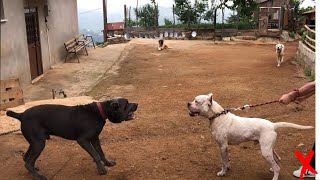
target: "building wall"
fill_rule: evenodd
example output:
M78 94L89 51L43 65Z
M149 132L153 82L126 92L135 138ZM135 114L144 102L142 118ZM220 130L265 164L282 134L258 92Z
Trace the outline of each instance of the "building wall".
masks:
M59 62L64 61L65 54L66 54L63 43L67 41L79 33L78 31L77 0L48 0L49 10L49 15L47 19L48 30L45 21L44 10L45 0L3 0L4 6L5 16L8 21L4 23L1 23L1 79L15 78L19 78L22 85L23 86L31 83L31 79L29 59L27 44L26 30L26 26L24 12L24 8L32 8L36 7L38 11L39 29L43 70L45 72L50 69L51 66Z
M63 43L71 39L79 33L78 26L77 2L78 0L49 0L49 7L50 11L47 19L49 28L49 37L51 53L52 59L50 65L54 64L58 62L64 61L65 55L66 55L66 51Z
M6 22L1 22L1 80L6 79L19 77L21 84L30 83L31 79L28 52L27 43L25 19L24 12L24 8L23 4L21 0L3 0L3 6L5 15L5 19L9 20Z
M282 22L281 22L285 28L288 24L288 12L287 7L289 3L289 0L256 0L257 4L258 2L258 7L281 7L285 7L284 14L283 13L284 18ZM259 8L255 11L254 16L254 18L257 23L257 28L259 28Z

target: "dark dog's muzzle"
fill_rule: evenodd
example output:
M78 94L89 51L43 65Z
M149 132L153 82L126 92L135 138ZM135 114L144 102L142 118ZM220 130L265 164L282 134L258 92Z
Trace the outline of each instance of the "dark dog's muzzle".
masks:
M135 117L134 113L137 109L138 108L138 104L136 103L129 103L127 108L129 109L128 117L127 117L125 121L129 121L135 119Z

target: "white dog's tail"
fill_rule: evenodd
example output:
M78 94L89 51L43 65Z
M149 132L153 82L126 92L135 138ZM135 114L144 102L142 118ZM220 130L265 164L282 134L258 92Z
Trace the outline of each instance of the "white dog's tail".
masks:
M292 123L284 122L278 122L274 123L274 129L281 128L285 127L285 128L287 127L299 129L312 129L315 127L311 126L304 126Z

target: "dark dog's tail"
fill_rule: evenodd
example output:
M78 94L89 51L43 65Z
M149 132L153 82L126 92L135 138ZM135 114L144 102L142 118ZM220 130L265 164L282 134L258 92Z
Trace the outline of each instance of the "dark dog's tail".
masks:
M9 110L9 111L6 112L6 115L14 118L19 120L20 122L22 119L22 117L23 113L17 113Z

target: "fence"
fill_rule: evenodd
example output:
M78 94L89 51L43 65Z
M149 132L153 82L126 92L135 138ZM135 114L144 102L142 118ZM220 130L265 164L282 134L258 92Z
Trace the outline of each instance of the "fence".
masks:
M309 47L309 48L315 52L316 41L315 40L315 31L311 29L306 25L305 24L305 29L306 29L303 40L303 43Z
M314 79L315 69L315 60L316 62L315 53L315 48L316 44L315 39L315 31L311 29L306 24L304 27L306 31L303 34L303 36L302 41L299 42L298 53L298 60L300 64L304 68L306 75L312 77L312 79Z

